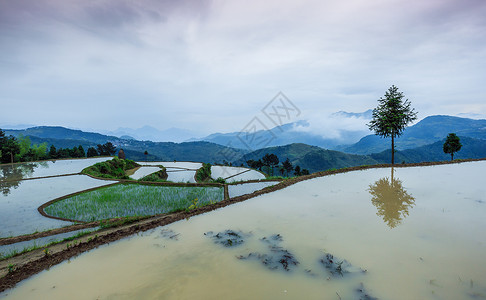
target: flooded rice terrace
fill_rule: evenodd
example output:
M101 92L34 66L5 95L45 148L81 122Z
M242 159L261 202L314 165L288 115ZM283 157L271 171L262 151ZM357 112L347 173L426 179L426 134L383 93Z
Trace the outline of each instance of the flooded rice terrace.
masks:
M21 283L17 287L2 294L9 299L196 299L274 299L278 298L301 299L486 299L486 180L484 176L486 161L450 165L357 171L308 180L274 192L163 227L104 246L51 268Z

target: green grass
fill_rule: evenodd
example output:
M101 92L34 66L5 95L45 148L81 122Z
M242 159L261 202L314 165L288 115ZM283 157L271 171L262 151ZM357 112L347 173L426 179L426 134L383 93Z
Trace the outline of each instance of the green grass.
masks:
M16 250L8 251L10 252L4 254L0 252L0 260L2 260L6 259L38 249L45 248L45 254L48 255L49 251L49 250L46 251L47 247L61 243L67 241L71 241L89 234L93 232L91 231L81 231L76 234L70 237L68 237L58 241L54 241L47 244L38 244L34 241L33 245L27 246L25 247L21 250Z
M199 206L203 206L215 202L223 200L223 187L188 187L158 186L135 184L116 184L118 185L100 188L96 190L83 193L54 203L45 208L45 212L49 215L69 219L89 222L91 221L130 216L147 216L184 210L193 204L195 199L198 199Z
M159 171L148 175L144 177L139 179L139 181L159 182L167 182L168 175L165 167L162 167L162 170Z
M116 157L111 160L97 163L87 168L83 169L81 173L91 175L97 177L113 179L130 179L125 173L126 170L132 169L139 166L138 164L131 160L124 159L120 159Z
M196 171L196 173L195 177L197 182L206 182L211 180L211 164L207 163L203 163L203 166Z

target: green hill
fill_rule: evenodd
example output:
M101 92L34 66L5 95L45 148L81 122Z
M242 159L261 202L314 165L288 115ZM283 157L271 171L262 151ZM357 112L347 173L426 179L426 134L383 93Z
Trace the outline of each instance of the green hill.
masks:
M442 140L450 133L455 133L460 136L486 140L486 120L474 120L472 119L438 115L428 117L416 124L407 128L401 136L395 140L397 150L402 150L415 148L431 144ZM369 135L364 137L358 142L352 145L335 147L336 150L355 154L365 154L378 153L391 148L390 138L385 139L375 135Z
M210 163L221 163L224 161L232 161L238 159L248 151L228 147L208 142L188 142L184 143L162 142L140 141L129 139L123 139L111 136L60 127L43 126L30 128L23 130L5 130L6 135L11 135L18 136L21 134L25 136L29 136L32 142L38 144L47 142L48 146L53 145L57 148L70 148L81 145L86 150L90 147L96 147L97 144L103 144L107 142L112 142L117 149L124 149L127 159L135 160L168 161L178 160L179 161L194 161ZM148 155L144 155L145 151L147 151Z
M396 162L400 163L401 162L412 163L432 161L439 161L450 160L450 155L443 152L443 145L445 141L445 137L443 140L436 142L432 144L419 147L412 149L397 151L395 155ZM454 159L469 159L486 158L486 140L470 138L471 137L460 137L461 144L463 145L460 151L454 154ZM369 155L374 159L381 162L388 163L391 159L391 150L386 150L382 152Z
M260 159L266 154L275 154L279 159L281 163L288 158L295 168L298 164L303 169L308 169L311 173L314 172L321 171L333 168L341 168L361 165L376 164L378 162L370 157L371 156L349 154L332 150L328 150L318 147L299 143L289 144L290 145L271 147L257 150L244 155L242 158L234 162L235 165L246 164L246 160L256 160Z

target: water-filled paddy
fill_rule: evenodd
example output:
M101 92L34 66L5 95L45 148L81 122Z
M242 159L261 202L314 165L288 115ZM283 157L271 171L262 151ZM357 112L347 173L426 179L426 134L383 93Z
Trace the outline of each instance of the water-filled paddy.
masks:
M255 170L250 169L242 167L220 166L211 166L211 175L214 180L220 177L224 179L228 182L244 181L249 180L256 180L265 179L265 175Z
M22 163L16 164L0 165L0 180L19 180L29 178L52 176L77 173L81 172L85 168L97 163L111 159L106 157L99 158L77 159L58 160L38 162Z
M43 217L38 211L38 207L47 202L59 197L87 189L101 186L113 183L113 181L104 181L98 180L82 175L73 175L69 176L29 180L18 182L18 187L9 189L8 193L0 194L0 237L7 237L33 233L36 231L44 231L50 229L66 226L72 223Z
M130 174L130 178L137 180L138 180L146 176L159 171L162 170L158 167L156 167L142 166L131 175Z
M153 166L156 165L161 165L167 168L179 168L183 169L196 170L202 167L202 163L196 162L137 162L141 165Z
M41 298L57 299L76 298L134 299L139 298L189 299L270 299L286 297L290 299L358 299L366 294L381 299L481 299L486 297L486 183L483 174L486 167L486 161L454 165L395 169L392 180L391 169L374 169L313 179L218 210L167 226L102 247L57 266L22 283L15 289L7 292L12 299ZM240 232L243 242L235 247L227 247L214 241L214 236L229 229ZM338 264L345 259L343 276L335 276L331 271L327 254L332 254ZM283 252L291 255L288 271L282 266L274 270L269 268Z
M166 169L168 176L167 181L175 182L190 183L196 183L195 177L196 171L186 170L182 170L174 168L168 168Z
M262 189L266 187L274 185L280 182L276 181L265 181L263 182L254 182L228 185L228 193L230 198L231 198L247 194L250 194L254 192Z

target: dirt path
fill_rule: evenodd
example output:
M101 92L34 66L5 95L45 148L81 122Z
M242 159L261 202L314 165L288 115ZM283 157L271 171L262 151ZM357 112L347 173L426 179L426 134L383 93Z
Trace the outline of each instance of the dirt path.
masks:
M114 228L101 230L82 237L74 241L65 242L48 247L48 252L47 256L43 248L0 261L0 292L13 287L19 282L31 276L73 257L102 245L110 243L129 236L141 231L146 231L157 227L166 225L220 208L261 195L279 190L299 182L313 178L359 170L363 170L377 168L390 168L391 164L382 164L384 165L362 166L354 167L330 171L326 171L315 173L305 176L296 177L285 180L273 186L267 187L262 190L250 194L228 199L212 205L199 208L189 211L185 211L171 214L152 217L135 223ZM428 166L486 160L486 159L481 159L439 162L393 165L397 168L404 167ZM9 273L9 266L14 267Z

